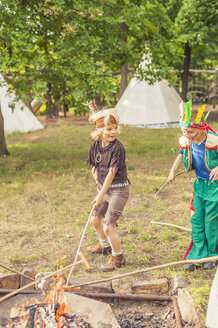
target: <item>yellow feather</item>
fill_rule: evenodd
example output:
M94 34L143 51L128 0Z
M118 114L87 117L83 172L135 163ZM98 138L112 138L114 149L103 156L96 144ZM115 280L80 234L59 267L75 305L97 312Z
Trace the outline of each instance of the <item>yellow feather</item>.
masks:
M199 108L195 121L195 124L200 124L202 115L203 115L206 105L205 104L203 105Z
M182 101L179 106L180 108L180 118L181 122L184 122L185 120L185 116L184 105L183 101Z

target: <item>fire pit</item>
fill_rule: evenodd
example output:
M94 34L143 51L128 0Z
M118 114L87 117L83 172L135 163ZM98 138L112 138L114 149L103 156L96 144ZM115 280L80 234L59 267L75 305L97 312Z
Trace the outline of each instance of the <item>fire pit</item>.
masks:
M75 328L79 327L88 328L118 328L120 327L111 309L110 305L82 296L69 292L64 291L63 286L63 282L59 277L54 283L49 293L44 297L40 294L18 295L12 299L10 299L1 304L0 315L0 327L21 328Z

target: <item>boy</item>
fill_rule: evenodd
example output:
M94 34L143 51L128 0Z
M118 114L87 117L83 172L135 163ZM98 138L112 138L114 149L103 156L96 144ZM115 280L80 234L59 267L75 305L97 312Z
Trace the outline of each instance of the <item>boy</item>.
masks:
M99 239L99 243L88 247L88 251L94 254L100 253L107 254L112 253L108 258L108 262L100 267L104 271L111 271L125 264L125 259L121 248L120 239L115 229L117 220L120 216L129 196L129 180L127 176L125 157L125 150L121 142L116 139L119 132L119 118L115 109L105 109L91 115L90 121L96 125L96 130L91 134L93 139L89 152L89 157L88 162L91 166L93 176L95 180L98 192L96 197L93 202L95 205L95 210L90 222L94 227ZM104 220L102 225L103 216Z
M202 123L202 118L205 108L205 104L197 111L192 110L191 101L181 105L181 119L180 124L182 128L183 136L179 139L180 149L180 153L177 157L172 167L167 181L174 181L176 171L183 161L187 173L194 168L197 177L194 183L194 197L191 209L194 211L191 219L192 229L192 241L185 255L185 259L192 259L192 260L210 257L217 255L218 237L218 135L205 123L207 116ZM213 261L202 263L203 269L211 269L217 264ZM195 270L197 265L193 264L186 264L186 269L191 271Z

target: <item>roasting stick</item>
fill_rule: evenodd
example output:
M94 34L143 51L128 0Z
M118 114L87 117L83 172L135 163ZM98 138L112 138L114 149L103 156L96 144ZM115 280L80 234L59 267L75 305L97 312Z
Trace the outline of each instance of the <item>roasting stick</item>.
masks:
M155 193L154 198L156 198L159 192L160 192L171 182L167 181L162 187L161 185L161 188ZM185 170L184 170L180 172L175 175L175 178L180 175L186 172Z
M75 264L79 255L81 246L83 241L84 236L90 221L95 207L95 203L94 202L92 209L90 213L84 229L81 237L80 240L77 250L75 258L73 263L69 274L67 279L66 286L68 286L69 280L73 271L74 267Z
M90 270L90 266L89 266L88 262L80 250L83 239L89 223L93 212L95 207L95 204L94 204L90 213L84 229L79 243L76 254L73 264L71 264L52 273L44 277L34 281L6 295L1 298L0 299L0 303L5 300L10 298L11 297L28 288L29 287L33 286L38 283L39 283L43 280L45 280L64 271L69 268L71 268L70 273L68 276L67 283L66 287L67 286L74 267L77 264L82 262L85 266L87 270ZM81 259L81 261L77 261L78 257L82 258Z
M119 275L112 277L99 280L78 284L73 285L71 286L72 288L86 286L84 285L89 285L98 283L105 282L117 279L121 279L120 278L134 275L146 272L158 270L156 269L162 269L173 266L182 265L189 263L197 264L207 262L214 261L218 261L218 256L213 256L215 257L204 258L197 260L184 260L175 262L171 262L166 264L150 267L143 269L135 271L130 272L125 274ZM1 298L0 300L1 302Z
M168 223L154 221L150 221L150 223L155 224L163 225L175 227L179 229L180 229L191 232L192 230L191 229L176 225Z
M29 279L30 280L34 281L34 278L27 276L19 272L5 266L1 264L0 265L0 266L7 270L17 274L24 277L25 278Z

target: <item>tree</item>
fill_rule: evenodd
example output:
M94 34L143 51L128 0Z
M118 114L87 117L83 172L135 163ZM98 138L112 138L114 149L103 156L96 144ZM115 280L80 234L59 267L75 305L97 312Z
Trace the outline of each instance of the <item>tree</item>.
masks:
M175 20L176 32L180 41L184 44L184 59L182 81L182 98L185 102L187 100L188 74L191 61L197 65L199 62L199 57L201 57L201 63L203 63L208 56L207 48L215 48L217 54L217 47L214 47L217 37L218 32L217 15L217 2L213 0L209 2L205 0L197 0L193 1L187 0L183 0L181 7ZM217 65L217 59L216 62Z
M159 0L148 1L142 0L112 0L104 1L96 0L92 1L80 0L71 1L67 0L21 0L17 1L6 0L1 2L1 11L0 15L1 23L0 35L1 39L1 71L11 74L11 81L19 95L29 97L42 99L45 94L48 98L47 104L51 113L57 98L58 105L68 105L76 107L76 111L82 113L85 109L82 103L98 94L103 94L109 103L118 92L117 78L114 74L128 63L134 70L138 70L138 76L153 82L158 79L171 77L169 71L172 66L172 58L177 60L178 52L178 47L172 37L171 23L166 14L166 9ZM149 64L146 73L139 65L143 55L148 49L154 60Z
M4 131L4 120L1 109L1 104L0 106L0 157L9 155L9 153L7 149L5 138Z

